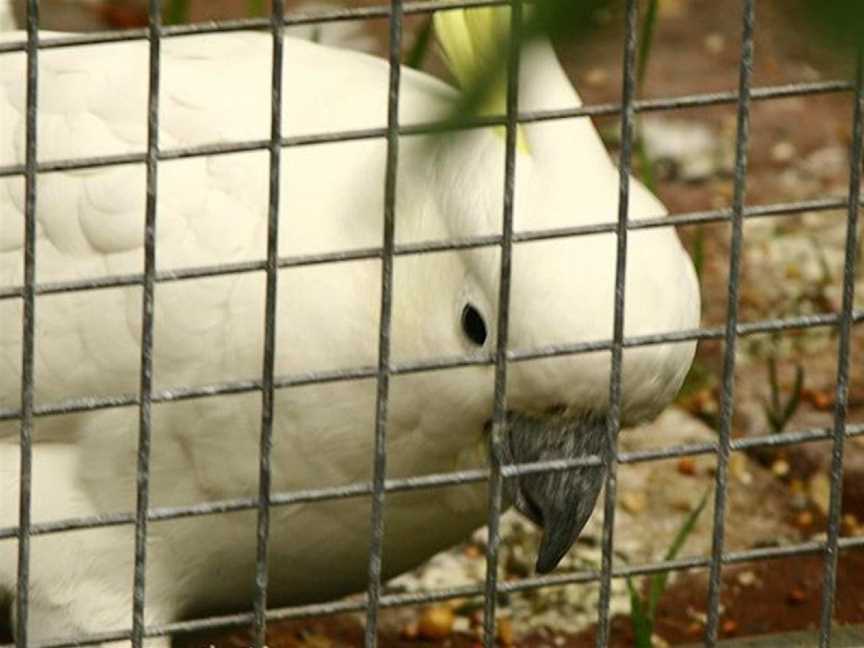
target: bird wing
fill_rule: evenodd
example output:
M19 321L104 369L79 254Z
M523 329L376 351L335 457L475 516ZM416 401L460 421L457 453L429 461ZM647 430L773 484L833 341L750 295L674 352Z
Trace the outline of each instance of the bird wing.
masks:
M142 155L147 141L148 45L140 41L41 50L39 54L38 157L40 163L100 156ZM263 33L241 32L165 39L162 44L158 143L163 152L198 146L269 140L272 38ZM168 159L159 163L157 213L157 270L165 272L192 267L261 261L265 257L269 159L265 149L229 154ZM133 163L40 173L37 180L36 282L40 285L96 280L108 276L132 276L142 273L146 183L145 164ZM35 383L37 404L137 393L140 355L141 288L130 285L40 296L37 301ZM198 280L162 282L157 286L154 359L157 389L260 377L263 312L263 273L253 272ZM369 179L383 172L385 141L367 136L348 142L286 148L282 162L282 255L379 246L383 184ZM296 138L342 131L381 129L386 125L388 63L375 57L286 38L284 60L283 137ZM13 410L20 406L22 300L14 295L23 284L24 176L0 176L0 289L8 293L0 302L0 409ZM24 163L26 96L24 52L0 54L0 167ZM447 85L412 70L403 70L401 112L403 123L430 121L441 115L456 94ZM296 275L318 291L334 286L334 299L353 286L341 270ZM321 314L321 296L309 295L306 313L313 319ZM298 370L314 359L298 351ZM1 41L22 41L21 32L0 36ZM296 327L305 326L301 311ZM43 31L43 39L59 35Z

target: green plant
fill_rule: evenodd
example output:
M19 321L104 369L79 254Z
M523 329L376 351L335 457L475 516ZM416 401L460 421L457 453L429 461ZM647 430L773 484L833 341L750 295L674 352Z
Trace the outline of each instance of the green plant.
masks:
M415 69L421 69L431 44L433 28L433 23L431 15L424 23L417 33L414 45L405 57L404 64L409 67Z
M788 400L784 403L782 402L778 378L776 357L773 352L768 357L767 364L770 392L770 399L763 402L763 409L773 434L781 434L800 406L805 376L804 366L796 364L795 381Z
M639 40L639 48L637 60L637 84L638 94L641 96L651 50L657 20L659 0L650 0L646 12L640 31ZM654 164L647 152L642 134L642 118L637 114L636 121L636 137L634 141L634 147L641 172L641 178L643 182L652 192L656 192L656 176Z
M164 21L166 25L173 25L187 23L190 21L190 0L165 0ZM249 16L263 16L266 12L266 4L265 0L248 0L248 12Z
M648 582L647 598L643 598L630 576L626 579L630 598L630 617L633 628L636 648L651 648L656 618L656 612L657 606L667 586L669 572L662 572L651 576ZM689 513L678 530L664 557L664 561L671 561L675 559L688 538L692 533L699 518L706 505L711 491L710 487L703 495L696 507Z
M695 229L695 234L692 247L692 258L699 285L701 290L703 281L705 262L705 232L704 225L697 225Z
M266 0L248 0L248 11L251 16L262 16L267 13Z
M165 5L164 22L168 25L174 25L189 22L189 0L169 0Z
M805 24L813 28L816 32L832 50L843 49L854 49L864 45L864 4L857 0L798 0L792 4L792 8L801 12L806 20Z

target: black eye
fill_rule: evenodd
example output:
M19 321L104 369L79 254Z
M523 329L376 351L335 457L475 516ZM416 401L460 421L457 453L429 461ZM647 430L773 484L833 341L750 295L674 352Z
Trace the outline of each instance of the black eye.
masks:
M469 339L478 346L482 346L485 342L487 338L487 328L482 316L478 310L473 305L469 304L464 307L462 312L461 321L463 330Z

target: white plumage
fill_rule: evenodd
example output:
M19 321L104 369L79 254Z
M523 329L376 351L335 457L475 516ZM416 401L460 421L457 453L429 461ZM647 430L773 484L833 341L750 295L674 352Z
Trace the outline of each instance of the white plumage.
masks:
M38 148L40 161L141 152L146 144L147 44L136 42L40 51ZM161 271L265 258L268 155L260 151L161 162L158 181L157 265ZM167 39L162 44L160 148L268 138L271 41L266 34L243 32ZM39 284L142 272L145 171L140 163L38 176L37 280ZM265 275L253 272L156 284L154 363L155 390L261 378ZM133 287L44 295L36 300L36 404L137 393L142 289ZM286 256L381 246L385 144L381 138L283 149L279 255ZM153 405L151 505L160 508L257 494L260 395L254 392ZM380 262L364 260L284 269L279 277L276 373L287 375L376 365L380 287ZM397 240L401 243L500 233L504 145L491 128L444 138L401 138L397 207ZM612 337L615 238L605 234L515 245L509 344L514 351ZM398 363L494 349L499 259L497 247L396 258L392 360ZM138 412L130 407L35 419L33 518L35 522L134 510ZM37 640L126 628L130 625L133 529L125 526L33 537L29 636ZM255 511L150 524L146 620L159 624L203 613L249 608L254 585ZM273 492L370 480L376 381L367 379L276 390ZM491 366L399 375L391 381L388 450L389 478L483 466L492 398ZM529 152L517 156L515 227L519 231L614 221L617 211L618 175L588 119L525 125ZM369 500L353 499L272 509L270 603L279 605L327 599L364 588L367 571ZM283 125L286 136L385 126L388 71L386 61L289 38L285 41ZM699 295L691 264L670 228L631 231L628 252L626 335L652 334L693 327L698 323ZM407 570L485 523L485 487L473 486L387 496L384 567L387 576ZM515 363L509 369L508 408L538 414L562 406L578 418L603 417L608 399L609 354L602 352ZM627 425L652 417L673 398L689 367L695 344L682 342L625 351L623 413ZM519 107L524 110L571 107L580 103L547 42L528 45L523 54ZM0 56L0 165L23 164L25 96L24 54ZM0 178L0 288L23 283L23 177ZM406 68L402 77L400 120L405 125L446 117L457 93L444 83ZM0 408L20 407L21 300L0 300ZM0 527L17 525L18 422L0 423ZM481 313L490 334L481 350L465 335L459 317L469 302ZM630 218L662 216L663 206L634 180ZM11 597L16 579L16 545L0 541L0 585Z

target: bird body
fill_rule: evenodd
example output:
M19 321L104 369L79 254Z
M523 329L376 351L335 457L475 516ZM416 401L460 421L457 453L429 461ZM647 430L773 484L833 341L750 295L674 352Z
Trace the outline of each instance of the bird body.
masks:
M260 270L158 282L155 289L152 430L150 507L171 507L257 496L261 398L257 391L184 399L183 388L260 381L263 357L265 274ZM258 261L266 256L269 157L266 149L159 161L156 242L159 272ZM125 42L39 51L38 159L42 161L143 152L147 144L147 43ZM269 138L271 40L265 33L237 32L164 39L161 55L159 147L163 150ZM146 191L143 163L41 173L37 181L36 281L40 285L142 273ZM373 137L282 148L279 253L283 259L380 247L383 228L386 141ZM123 286L37 296L34 399L37 405L138 394L142 288ZM284 266L278 276L276 375L294 377L376 366L381 287L379 258ZM401 136L397 182L397 243L402 244L501 234L504 141L492 127L446 136ZM396 365L494 350L500 249L489 246L396 257L394 272L392 362ZM138 407L125 406L34 418L33 523L135 511ZM614 233L518 243L513 252L509 345L513 351L609 338L612 334L615 258ZM149 523L146 622L164 623L203 614L248 609L254 593L255 509ZM124 525L32 537L30 639L45 640L129 628L131 621L134 528ZM345 485L371 480L377 380L366 378L275 389L272 493ZM446 370L409 372L391 377L387 426L388 478L484 467L495 369L483 363ZM528 149L518 152L514 218L517 232L615 221L619 178L589 119L522 125ZM278 606L324 600L365 588L370 530L368 497L275 506L271 510L269 602ZM284 55L283 136L290 138L337 131L381 128L386 124L388 65L374 57L287 37ZM669 227L629 233L625 331L628 336L691 328L698 322L699 296L691 263ZM399 574L465 537L486 520L486 487L477 484L386 495L384 576ZM608 403L609 352L515 361L508 370L508 408L538 417L553 409L587 423L576 434L599 434ZM625 350L621 412L626 425L652 418L674 397L689 367L695 345L685 342ZM572 107L580 102L547 42L525 45L519 101L524 111ZM24 163L25 95L24 53L0 54L0 166ZM23 285L24 185L22 176L0 177L0 290ZM443 120L459 95L452 87L423 73L403 69L400 96L401 125ZM22 301L0 299L0 409L21 408ZM0 421L0 527L16 527L19 457L17 420ZM13 539L0 542L0 586L10 599L15 591L17 548ZM665 209L633 180L630 219L661 216ZM466 335L461 318L468 304L480 315L487 334L481 344Z

